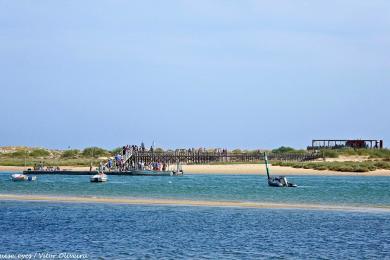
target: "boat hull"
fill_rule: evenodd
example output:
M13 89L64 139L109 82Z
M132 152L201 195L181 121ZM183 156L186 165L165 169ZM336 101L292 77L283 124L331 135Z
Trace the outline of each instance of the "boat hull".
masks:
M28 175L30 176L23 174L13 174L9 177L11 177L11 180L16 182L21 181L35 181L37 177L35 176Z
M283 185L279 182L268 181L268 185L272 187L283 187Z
M90 177L90 182L106 182L108 179L106 175L95 175Z
M282 176L274 178L272 178L268 179L268 185L272 187L299 187L296 184L288 182L286 178Z
M173 176L173 172L171 171L161 171L143 170L133 170L131 173L131 175L142 176Z

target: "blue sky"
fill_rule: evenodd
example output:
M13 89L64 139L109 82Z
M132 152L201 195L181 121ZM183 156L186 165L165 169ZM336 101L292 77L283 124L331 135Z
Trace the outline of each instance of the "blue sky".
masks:
M168 148L181 147L274 148L282 145L305 147L314 138L384 138L386 147L390 139L389 101L390 95L390 1L384 1L188 1L79 1L75 0L53 1L18 1L0 0L0 110L1 116L0 145L24 145L57 148L79 148L94 145L110 148L143 141L149 146L155 139L156 145Z

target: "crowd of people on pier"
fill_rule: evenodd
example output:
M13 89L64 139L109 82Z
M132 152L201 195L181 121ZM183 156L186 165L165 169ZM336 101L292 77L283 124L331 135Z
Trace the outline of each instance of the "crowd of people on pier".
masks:
M33 169L35 171L46 171L50 172L59 171L61 170L59 166L45 166L43 162L42 161L38 163L36 163L34 164Z
M99 171L114 170L122 171L139 170L164 171L168 171L168 164L164 162L154 162L146 163L141 161L136 163L133 161L130 163L126 164L122 156L118 154L113 158L115 159L109 159L105 166L102 162L99 167Z
M127 161L132 154L136 152L153 152L154 149L152 145L149 150L146 149L143 141L140 146L134 145L126 145L121 148L121 152L116 154L114 157L109 159L106 164L100 164L99 170L103 171L108 170L128 171L133 170L146 170L161 171L165 171L169 168L165 162L150 162L152 163L139 162L135 163L134 161L127 163Z
M114 157L109 159L107 163L101 166L101 170L113 170L120 171L141 170L164 171L168 169L167 163L159 156L151 156L150 154L156 152L153 145L148 149L145 146L143 142L139 145L128 145L122 146L118 153ZM228 153L227 149L216 149L208 150L205 148L190 148L188 149L184 149L168 150L167 153L174 153L174 156L198 156L204 153L212 153L218 155L218 156L225 155ZM136 160L128 161L131 155L136 155ZM150 158L159 158L157 162ZM161 149L157 149L157 154L162 151ZM152 162L143 162L142 160L148 161L152 160ZM146 159L141 159L145 157Z
M134 145L127 145L122 147L122 155L125 155L129 153L138 152L153 152L154 150L153 146L151 146L149 150L146 149L144 143L142 142L140 146Z

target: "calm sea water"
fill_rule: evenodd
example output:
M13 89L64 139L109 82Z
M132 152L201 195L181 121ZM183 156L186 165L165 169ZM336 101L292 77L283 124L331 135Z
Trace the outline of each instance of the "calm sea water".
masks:
M68 252L75 254L88 254L89 259L236 259L280 258L285 259L348 259L355 258L378 259L390 259L390 222L388 214L378 213L373 214L345 212L289 210L245 209L223 208L140 206L92 204L66 204L11 202L0 202L0 252L4 254L46 252L53 254Z
M281 189L267 186L264 176L250 175L189 175L173 177L125 176L109 176L109 182L96 184L89 182L89 176L83 176L39 175L37 182L12 182L9 178L10 173L0 173L0 193L19 194L36 194L57 195L90 196L128 197L189 199L198 200L271 202L331 204L340 205L363 205L390 206L390 177L369 177L291 176L289 180L299 184L298 188Z
M66 252L74 254L88 255L88 259L250 259L269 258L296 259L341 259L345 258L390 259L390 213L384 212L317 211L303 210L255 209L167 206L147 206L95 204L0 201L0 254L30 254L41 253L58 254ZM61 195L192 199L197 200L218 200L295 203L306 203L363 206L390 206L390 177L349 177L293 176L288 178L301 186L296 189L285 189L271 188L266 185L264 177L252 175L189 175L181 177L131 177L109 176L109 182L100 184L89 183L88 176L38 176L37 182L11 182L8 173L0 173L0 194L36 194Z

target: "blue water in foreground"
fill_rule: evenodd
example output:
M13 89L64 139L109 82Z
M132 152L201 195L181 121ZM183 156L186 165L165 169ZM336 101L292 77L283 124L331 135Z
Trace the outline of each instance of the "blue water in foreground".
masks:
M388 214L380 213L371 214L351 212L251 209L225 208L115 205L105 204L85 204L69 203L59 204L36 202L0 202L0 253L4 254L27 253L41 253L60 254L64 252L75 254L87 254L89 259L130 259L138 258L147 259L247 259L269 258L296 259L349 259L354 258L385 259L390 257L390 219Z
M78 254L93 259L243 259L275 258L290 259L342 259L347 258L390 259L390 211L371 211L363 212L320 210L265 209L168 206L140 206L130 205L5 201L0 201L0 255L47 253L58 256L62 253ZM189 175L181 177L141 177L109 176L109 182L98 184L90 183L87 176L69 176L51 175L38 176L37 182L13 182L9 180L9 173L0 173L0 194L40 194L54 196L74 196L162 198L220 201L243 201L358 206L390 206L390 177L341 177L319 176L293 176L288 178L301 186L295 189L272 188L267 186L263 176L251 175ZM43 259L36 255L35 259Z

